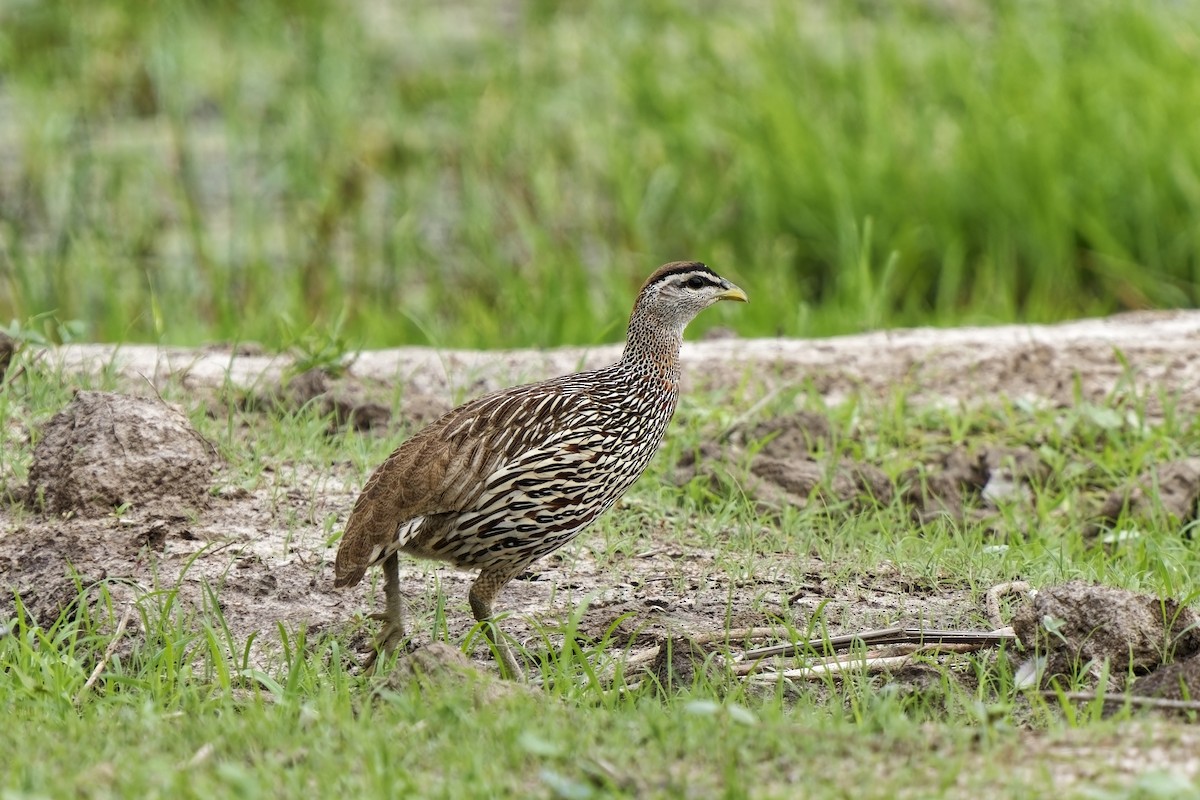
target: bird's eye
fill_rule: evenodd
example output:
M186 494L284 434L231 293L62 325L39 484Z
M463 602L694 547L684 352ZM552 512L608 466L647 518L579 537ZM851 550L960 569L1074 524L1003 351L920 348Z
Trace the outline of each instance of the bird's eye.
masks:
M685 286L690 289L694 290L698 290L702 288L706 285L706 281L702 277L694 276L687 280Z

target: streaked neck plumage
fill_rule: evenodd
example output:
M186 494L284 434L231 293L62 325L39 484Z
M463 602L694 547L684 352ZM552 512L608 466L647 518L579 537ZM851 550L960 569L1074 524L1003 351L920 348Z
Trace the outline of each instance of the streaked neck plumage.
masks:
M635 308L629 323L626 344L618 366L639 375L662 379L675 386L680 376L681 369L679 356L687 320L660 319L640 303Z

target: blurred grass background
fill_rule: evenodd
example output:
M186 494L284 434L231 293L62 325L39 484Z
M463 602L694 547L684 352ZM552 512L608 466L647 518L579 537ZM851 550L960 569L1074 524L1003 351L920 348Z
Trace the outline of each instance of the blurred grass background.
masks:
M1133 308L1196 306L1200 295L1200 3L1106 0L1065 4L1035 0L817 0L813 2L511 2L487 4L313 0L262 2L7 0L0 7L0 320L64 331L54 321L78 320L85 339L182 343L251 338L280 346L317 328L370 348L405 343L488 347L617 341L639 281L659 262L701 258L746 288L753 302L733 322L742 335L817 335L896 325L1052 320ZM711 314L696 327L723 323Z

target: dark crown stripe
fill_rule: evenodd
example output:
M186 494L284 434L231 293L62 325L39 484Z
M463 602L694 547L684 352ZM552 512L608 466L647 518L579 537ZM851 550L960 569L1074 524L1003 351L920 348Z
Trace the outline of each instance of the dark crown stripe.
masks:
M714 282L719 284L721 277L704 264L700 262L673 262L664 265L647 279L642 288L643 291L648 287L670 277L687 273L701 273L712 278Z

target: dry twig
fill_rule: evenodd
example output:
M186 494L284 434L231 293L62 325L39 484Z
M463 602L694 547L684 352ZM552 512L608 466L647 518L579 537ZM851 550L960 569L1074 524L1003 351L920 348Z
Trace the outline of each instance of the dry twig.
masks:
M80 704L84 696L96 683L112 656L133 614L134 607L132 603L126 606L125 611L113 635L100 660L96 665L89 677L74 699L75 706Z
M690 638L693 643L700 645L722 642L744 641L789 636L791 632L787 628L780 626L767 626L761 627L736 628L725 631L714 631L700 634Z
M1117 705L1127 705L1169 710L1193 711L1200 712L1200 701L1188 701L1127 694L1102 695L1092 692L1057 692L1048 690L1039 692L1041 696L1052 699L1064 699L1080 702L1090 702L1098 700L1106 704Z
M738 664L733 673L739 676L753 675L756 682L766 682L783 679L818 679L857 669L870 674L913 664L918 656L928 656L944 654L959 654L977 651L987 645L968 643L913 646L905 652L885 654L878 652L827 659L799 668L781 671L758 672L765 664L761 661Z
M985 602L988 619L997 630L1006 626L1001 614L1000 603L1000 597L1011 594L1029 593L1031 589L1030 583L1023 581L1013 581L995 585L986 593Z
M779 626L774 627L752 627L731 629L726 631L713 631L697 634L693 636L682 634L693 644L700 646L719 643L764 639L790 635L789 629ZM661 645L643 650L630 656L625 660L624 665L627 669L653 660L658 656ZM727 659L728 654L718 654Z
M743 654L742 660L762 659L777 656L791 656L802 655L806 652L825 652L849 649L857 645L872 646L899 644L934 645L963 644L975 645L979 647L996 646L1008 641L1016 641L1016 636L1010 631L961 631L915 628L894 627L825 638L815 638L805 641L771 646L748 651Z

